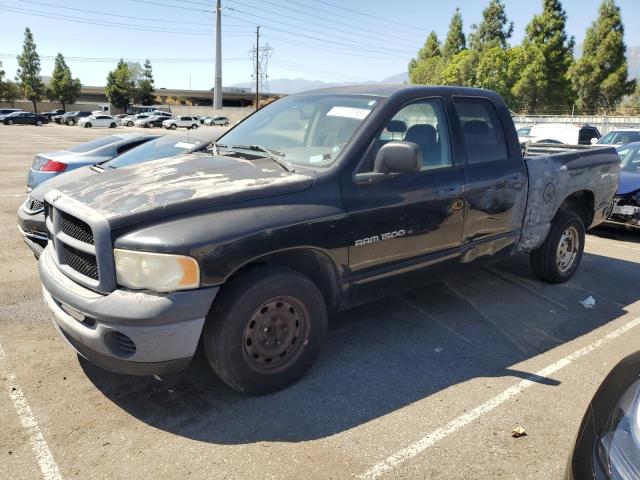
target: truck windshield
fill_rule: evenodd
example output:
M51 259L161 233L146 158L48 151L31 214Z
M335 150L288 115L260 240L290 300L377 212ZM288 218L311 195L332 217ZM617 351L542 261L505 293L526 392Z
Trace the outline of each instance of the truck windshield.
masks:
M365 119L380 102L380 98L370 96L329 94L318 95L310 94L285 97L267 106L255 113L219 139L217 143L225 146L219 150L223 154L228 150L233 150L233 145L257 145L273 151L281 152L283 161L290 164L311 168L319 167L324 168L333 165L346 144ZM257 151L252 151L250 155L264 155ZM238 150L245 154L248 150Z

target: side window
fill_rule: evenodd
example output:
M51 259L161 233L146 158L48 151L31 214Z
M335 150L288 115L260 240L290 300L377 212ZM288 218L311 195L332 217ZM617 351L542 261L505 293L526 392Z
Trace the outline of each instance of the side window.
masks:
M427 170L452 166L452 159L449 134L449 129L442 103L439 99L424 99L409 104L401 108L387 124L378 139L378 146L375 150L376 154L379 148L390 141L404 141L416 143L422 152L423 162L422 170Z
M497 113L494 106L488 100L479 98L467 98L459 97L454 99L454 105L461 123L463 139L468 163L475 164L504 160L508 158L506 144L503 130Z
M134 142L118 147L117 151L117 155L119 155L131 149L136 147L145 142L145 140L139 140L141 141Z

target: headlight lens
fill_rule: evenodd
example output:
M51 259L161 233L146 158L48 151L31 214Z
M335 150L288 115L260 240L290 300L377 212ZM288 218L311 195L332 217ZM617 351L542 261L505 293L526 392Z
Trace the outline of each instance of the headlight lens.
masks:
M611 480L640 480L640 380L637 380L625 393L619 401L606 424L604 432L599 438L596 447L596 456L602 468Z
M145 252L118 249L114 249L117 283L123 286L134 289L146 289L159 292L165 292L197 288L199 286L200 278L199 266L196 260L188 256Z

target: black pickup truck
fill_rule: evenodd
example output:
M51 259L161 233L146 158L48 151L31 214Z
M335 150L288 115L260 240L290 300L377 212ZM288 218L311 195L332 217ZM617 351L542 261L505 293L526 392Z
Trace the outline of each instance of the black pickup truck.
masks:
M323 90L285 97L254 113L200 153L149 162L66 183L45 194L45 208L49 242L39 261L44 297L58 330L82 356L105 368L129 374L154 374L187 367L200 342L213 371L235 390L257 395L293 384L311 365L323 344L328 314L439 278L440 274L458 265L517 252L529 252L534 273L548 283L568 280L580 265L586 229L605 220L619 179L619 158L614 148L586 149L524 159L510 114L499 95L478 89L405 86L362 86Z

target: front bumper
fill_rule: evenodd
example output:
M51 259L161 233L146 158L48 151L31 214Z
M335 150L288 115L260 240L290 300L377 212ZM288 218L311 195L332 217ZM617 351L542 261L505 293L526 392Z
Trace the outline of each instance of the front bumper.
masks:
M39 260L39 267L45 301L57 330L79 354L102 368L126 374L146 375L180 370L188 366L196 350L206 317L219 288L215 287L165 294L119 290L103 295L78 285L61 272L50 254L50 249L45 249Z
M18 219L18 229L25 243L33 252L38 259L48 241L46 232L44 212L42 211L35 214L29 214L25 212L22 205L18 209L17 213Z
M614 197L614 204L611 212L606 221L608 223L628 226L637 228L640 227L640 206L629 198L621 197Z

